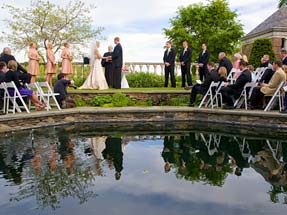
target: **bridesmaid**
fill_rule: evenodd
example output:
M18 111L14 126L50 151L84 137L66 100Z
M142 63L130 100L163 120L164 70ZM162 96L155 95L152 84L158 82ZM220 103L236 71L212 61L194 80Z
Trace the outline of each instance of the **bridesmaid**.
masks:
M52 88L53 84L52 82L53 76L56 72L56 65L55 56L52 49L53 49L53 45L50 41L47 45L46 55L47 57L46 75L46 80Z
M28 70L31 75L31 83L34 83L36 80L36 76L39 75L39 66L40 56L37 51L37 44L33 42L33 43L30 44L29 54L28 55L29 59L29 63Z
M68 79L68 75L71 74L72 74L72 62L73 58L69 49L70 48L70 44L67 42L65 43L64 44L64 48L61 55L62 61L62 73L63 73L65 77L64 77L67 81Z

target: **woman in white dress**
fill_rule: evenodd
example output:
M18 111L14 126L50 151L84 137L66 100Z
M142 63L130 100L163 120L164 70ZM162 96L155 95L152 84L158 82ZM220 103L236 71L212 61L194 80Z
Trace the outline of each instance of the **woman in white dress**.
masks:
M94 89L103 90L108 89L108 85L105 78L104 72L102 67L101 62L102 59L107 59L104 57L102 57L99 51L100 43L101 42L97 41L95 46L92 50L91 56L90 61L91 59L90 66L90 73L88 77L84 83L79 89Z
M130 87L129 86L128 82L126 78L126 74L130 73L129 72L129 69L127 65L124 65L122 71L121 86L122 89L126 89Z

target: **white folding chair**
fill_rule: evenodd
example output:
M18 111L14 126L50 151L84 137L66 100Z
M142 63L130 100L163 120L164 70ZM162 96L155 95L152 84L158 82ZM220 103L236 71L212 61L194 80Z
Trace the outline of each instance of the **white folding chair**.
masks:
M60 94L56 93L54 93L51 88L48 82L37 82L36 85L37 83L40 99L42 101L46 104L46 110L48 111L52 109L51 107L52 103L51 105L50 101L53 100L54 104L58 109L59 110L61 110L61 108L56 99L56 96Z
M211 83L209 88L207 92L204 96L199 106L200 109L204 104L204 107L207 107L211 105L212 108L214 108L214 106L215 106L213 102L214 100L215 93L214 89L216 90L218 87L220 83L221 82L216 82L212 81L212 83Z
M217 88L215 92L215 97L214 95L213 100L215 100L215 102L217 109L221 104L222 106L223 101L222 94L221 95L221 90L224 86L225 82L221 82L219 86ZM214 101L211 102L214 104ZM220 99L220 104L219 102Z
M256 87L256 83L252 82L247 82L249 83L246 83L242 92L239 98L235 101L234 106L236 108L242 108L240 107L244 104L245 106L246 111L248 108L248 101L250 98L254 87Z
M41 100L39 88L37 84L38 83L29 83L31 84L26 84L27 89L29 89L33 91L38 98L40 100ZM30 100L29 101L29 108L31 111L32 104Z
M278 100L279 106L279 107L280 112L283 108L284 97L285 93L281 93L281 89L282 89L285 83L286 82L281 82L273 95L271 99L264 110L265 112L270 110L274 107L276 100Z
M236 69L233 68L230 72L227 77L227 81L231 83L232 85L236 80L234 77L234 75L240 70Z
M30 112L26 104L23 99L23 97L28 97L26 96L22 96L18 90L14 82L12 81L13 82L4 83L5 88L6 100L6 113L12 112L14 115L16 110L18 111L16 112L22 112L21 109L22 107L27 113L31 113ZM13 95L11 96L8 89L13 90ZM18 105L17 100L19 100L21 104L20 105L20 106ZM10 103L12 103L12 110L10 107Z
M256 79L255 77L255 82L261 81L260 80L268 67L264 68L266 67L261 67L263 68L258 68L255 73Z

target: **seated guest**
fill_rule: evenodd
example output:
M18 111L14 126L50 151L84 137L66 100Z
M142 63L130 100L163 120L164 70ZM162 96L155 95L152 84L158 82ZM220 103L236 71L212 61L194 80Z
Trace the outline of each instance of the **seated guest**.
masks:
M227 85L227 84L223 87L221 91L223 99L223 102L226 103L225 109L234 109L234 100L239 98L243 90L246 83L251 82L251 74L249 70L247 68L247 62L241 60L239 65L239 69L242 71L240 75L234 84Z
M5 74L7 70L7 64L4 62L0 62L0 83L4 82L5 76Z
M27 73L26 69L24 69L18 62L17 64L17 70L16 72L18 75L19 80L22 81L23 84L27 83L29 84L31 79L31 75L28 73ZM3 52L0 56L0 62L2 62L2 61L6 63L7 66L10 60L13 60L17 62L15 58L11 53L12 53L10 48L6 47L7 48L4 48Z
M227 58L225 53L223 52L221 52L218 57L220 61L219 63L219 67L217 68L225 67L227 71L227 75L229 74L233 67L233 66L230 60Z
M200 93L204 96L207 92L209 88L211 83L214 81L214 82L218 82L219 78L218 73L215 69L214 63L210 62L207 64L208 72L206 75L206 78L202 84L197 84L193 86L191 91L190 102L189 106L192 107L193 107L196 100L196 97L198 93Z
M60 94L56 96L56 98L58 102L62 109L63 108L71 108L76 107L76 105L75 101L71 98L69 96L67 92L67 87L70 85L74 85L74 81L72 80L67 80L65 79L65 75L62 73L61 72L58 76L58 79L54 86L54 92Z
M217 81L222 82L227 82L227 69L224 67L219 67L218 72L219 76L219 80Z
M235 69L239 69L239 65L242 58L242 57L239 53L235 53L237 54L234 54L233 59L233 68Z
M281 50L280 56L281 54L282 63L283 65L287 65L287 51L285 50Z
M252 65L248 65L247 68L250 72L251 74L251 82L256 82L256 76L254 71L254 67Z
M260 80L259 79L259 83L269 83L269 82L274 74L275 70L274 72L273 68L267 68L264 72Z
M261 67L271 67L272 66L270 62L270 56L266 54L262 57L261 62L260 68Z
M259 87L255 87L253 90L250 100L250 103L249 108L252 109L257 108L259 104L262 100L264 97L264 95L271 96L273 95L280 84L281 82L286 81L286 75L284 71L282 69L282 62L278 61L276 61L273 65L273 69L275 72L268 84L266 83L261 83Z
M12 60L8 62L8 70L5 75L5 82L14 82L19 92L22 96L24 95L29 97L35 106L35 107L39 108L43 108L47 106L46 105L40 101L39 101L37 96L34 94L32 90L27 89L22 85L21 84L19 80L18 74L17 71L16 73L18 64L16 61ZM12 95L14 94L14 90L12 89L7 89L9 90L9 94Z

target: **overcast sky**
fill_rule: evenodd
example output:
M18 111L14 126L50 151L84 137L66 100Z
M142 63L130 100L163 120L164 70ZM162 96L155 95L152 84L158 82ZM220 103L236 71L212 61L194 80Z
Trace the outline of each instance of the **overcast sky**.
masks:
M161 62L163 53L163 48L166 38L164 37L162 29L169 26L169 19L175 16L178 7L188 5L192 3L206 2L207 1L189 0L144 0L140 1L130 0L84 0L88 3L93 3L97 5L97 9L93 11L94 26L103 26L105 29L102 35L107 37L107 41L102 41L101 52L106 51L108 45L112 43L114 36L120 36L122 45L124 49L124 61L129 62ZM232 10L237 10L239 15L239 19L244 25L244 31L247 33L254 28L270 15L277 10L277 1L271 0L251 0L245 1L233 0L229 0L230 6ZM9 4L16 5L22 7L29 5L30 1L26 0L9 0ZM5 28L3 25L2 19L7 17L8 15L2 11L0 24L1 30ZM24 58L23 53L14 53L20 62ZM0 0L1 4L7 3L7 0ZM2 47L7 46L6 42L1 44ZM50 0L53 2L60 2L56 0Z

